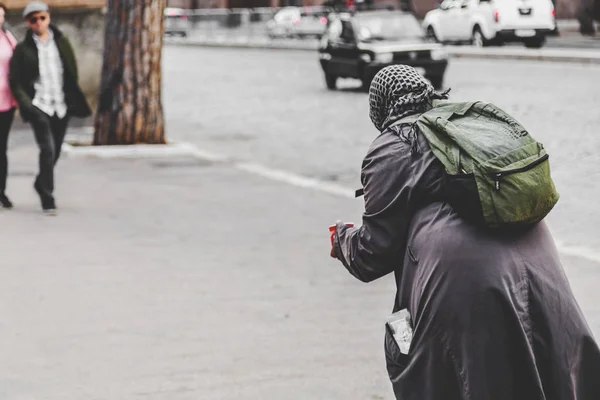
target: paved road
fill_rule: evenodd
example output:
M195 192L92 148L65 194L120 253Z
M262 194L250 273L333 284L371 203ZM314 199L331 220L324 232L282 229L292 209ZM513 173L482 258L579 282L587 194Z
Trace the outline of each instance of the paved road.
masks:
M42 216L31 186L37 157L32 137L12 135L10 193L17 206L13 211L0 213L0 266L0 398L9 400L120 399L177 400L280 400L380 400L392 398L383 362L383 323L394 299L393 277L389 276L368 285L358 282L328 256L327 224L339 217L358 222L362 205L360 201L274 181L229 163L211 163L192 159L148 160L111 160L64 158L58 166L57 193L60 215L56 219ZM355 90L356 82L345 82L343 91L326 92L311 54L167 48L165 55L165 102L171 138L196 142L201 148L355 187L360 160L375 133L366 116L366 95ZM526 122L550 146L563 199L553 218L554 229L577 245L593 246L598 215L593 208L598 193L593 164L598 113L591 113L600 99L586 79L598 73L597 69L569 66L482 62L453 64L447 79L459 99L477 95L499 102ZM576 295L595 332L600 335L599 263L562 253L563 259Z
M36 148L32 143L11 148L11 177L8 188L17 208L9 212L0 212L2 257L0 263L0 398L10 400L65 400L69 399L226 400L388 400L393 398L386 374L383 355L383 322L390 311L395 293L392 275L366 285L351 277L340 264L330 259L326 226L340 215L357 222L360 214L360 202L277 182L240 170L227 163L210 163L193 159L105 160L64 157L58 167L57 198L61 213L55 218L43 217L31 186L36 165ZM563 256L575 292L594 331L600 333L599 265L580 258Z
M351 80L341 82L341 89L334 92L326 90L315 55L309 52L218 49L170 46L165 49L165 105L168 118L168 128L174 138L193 142L208 150L317 178L353 188L358 186L360 162L369 144L377 133L368 119L367 95L358 90L359 83ZM452 88L452 98L458 100L484 100L494 102L519 119L549 149L555 178L562 197L550 220L557 237L568 245L600 249L600 237L597 233L600 217L595 199L600 195L600 171L597 167L599 140L597 129L600 124L600 94L593 85L600 73L600 66L592 66L554 63L453 60L447 73L446 86Z

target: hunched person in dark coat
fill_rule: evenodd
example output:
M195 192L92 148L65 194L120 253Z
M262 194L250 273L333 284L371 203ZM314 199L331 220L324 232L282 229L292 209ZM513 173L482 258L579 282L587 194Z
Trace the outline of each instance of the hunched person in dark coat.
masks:
M403 351L386 324L385 353L388 373L398 400L600 400L600 352L589 327L576 301L562 266L552 237L545 223L541 222L519 231L494 231L465 222L444 199L444 168L432 153L425 138L412 130L395 123L428 110L433 99L447 98L447 93L437 93L412 67L392 66L384 69L375 77L370 90L371 119L381 133L373 142L363 163L361 178L364 186L365 208L362 227L354 228L338 222L331 253L360 281L369 282L391 273L395 274L397 291L392 312L407 310L413 329L408 351Z

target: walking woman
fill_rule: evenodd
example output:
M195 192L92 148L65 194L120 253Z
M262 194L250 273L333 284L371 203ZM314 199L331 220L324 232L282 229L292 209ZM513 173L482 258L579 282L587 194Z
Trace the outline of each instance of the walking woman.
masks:
M4 25L7 8L3 3L0 3L0 206L7 209L12 208L12 203L5 194L8 169L7 149L8 141L8 137L12 124L17 103L12 94L9 83L9 64L13 54L14 49L17 43L16 39L10 32L5 29Z

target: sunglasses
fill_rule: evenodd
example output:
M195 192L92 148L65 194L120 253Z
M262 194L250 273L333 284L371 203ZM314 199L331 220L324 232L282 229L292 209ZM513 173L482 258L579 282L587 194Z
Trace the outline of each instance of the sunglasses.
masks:
M32 24L36 24L38 20L43 21L44 21L48 18L47 17L43 15L38 17L33 17L29 18L29 22Z

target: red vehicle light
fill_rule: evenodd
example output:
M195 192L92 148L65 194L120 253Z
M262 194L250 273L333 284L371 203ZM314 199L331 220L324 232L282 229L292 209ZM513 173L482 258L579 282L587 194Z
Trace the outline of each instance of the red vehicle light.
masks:
M494 15L494 19L496 23L498 23L500 18L500 15L499 11L495 11Z
M552 15L555 19L556 15L556 10L553 9L552 11Z
M326 24L328 23L328 19L326 17L322 17L321 16L320 21L322 24Z

